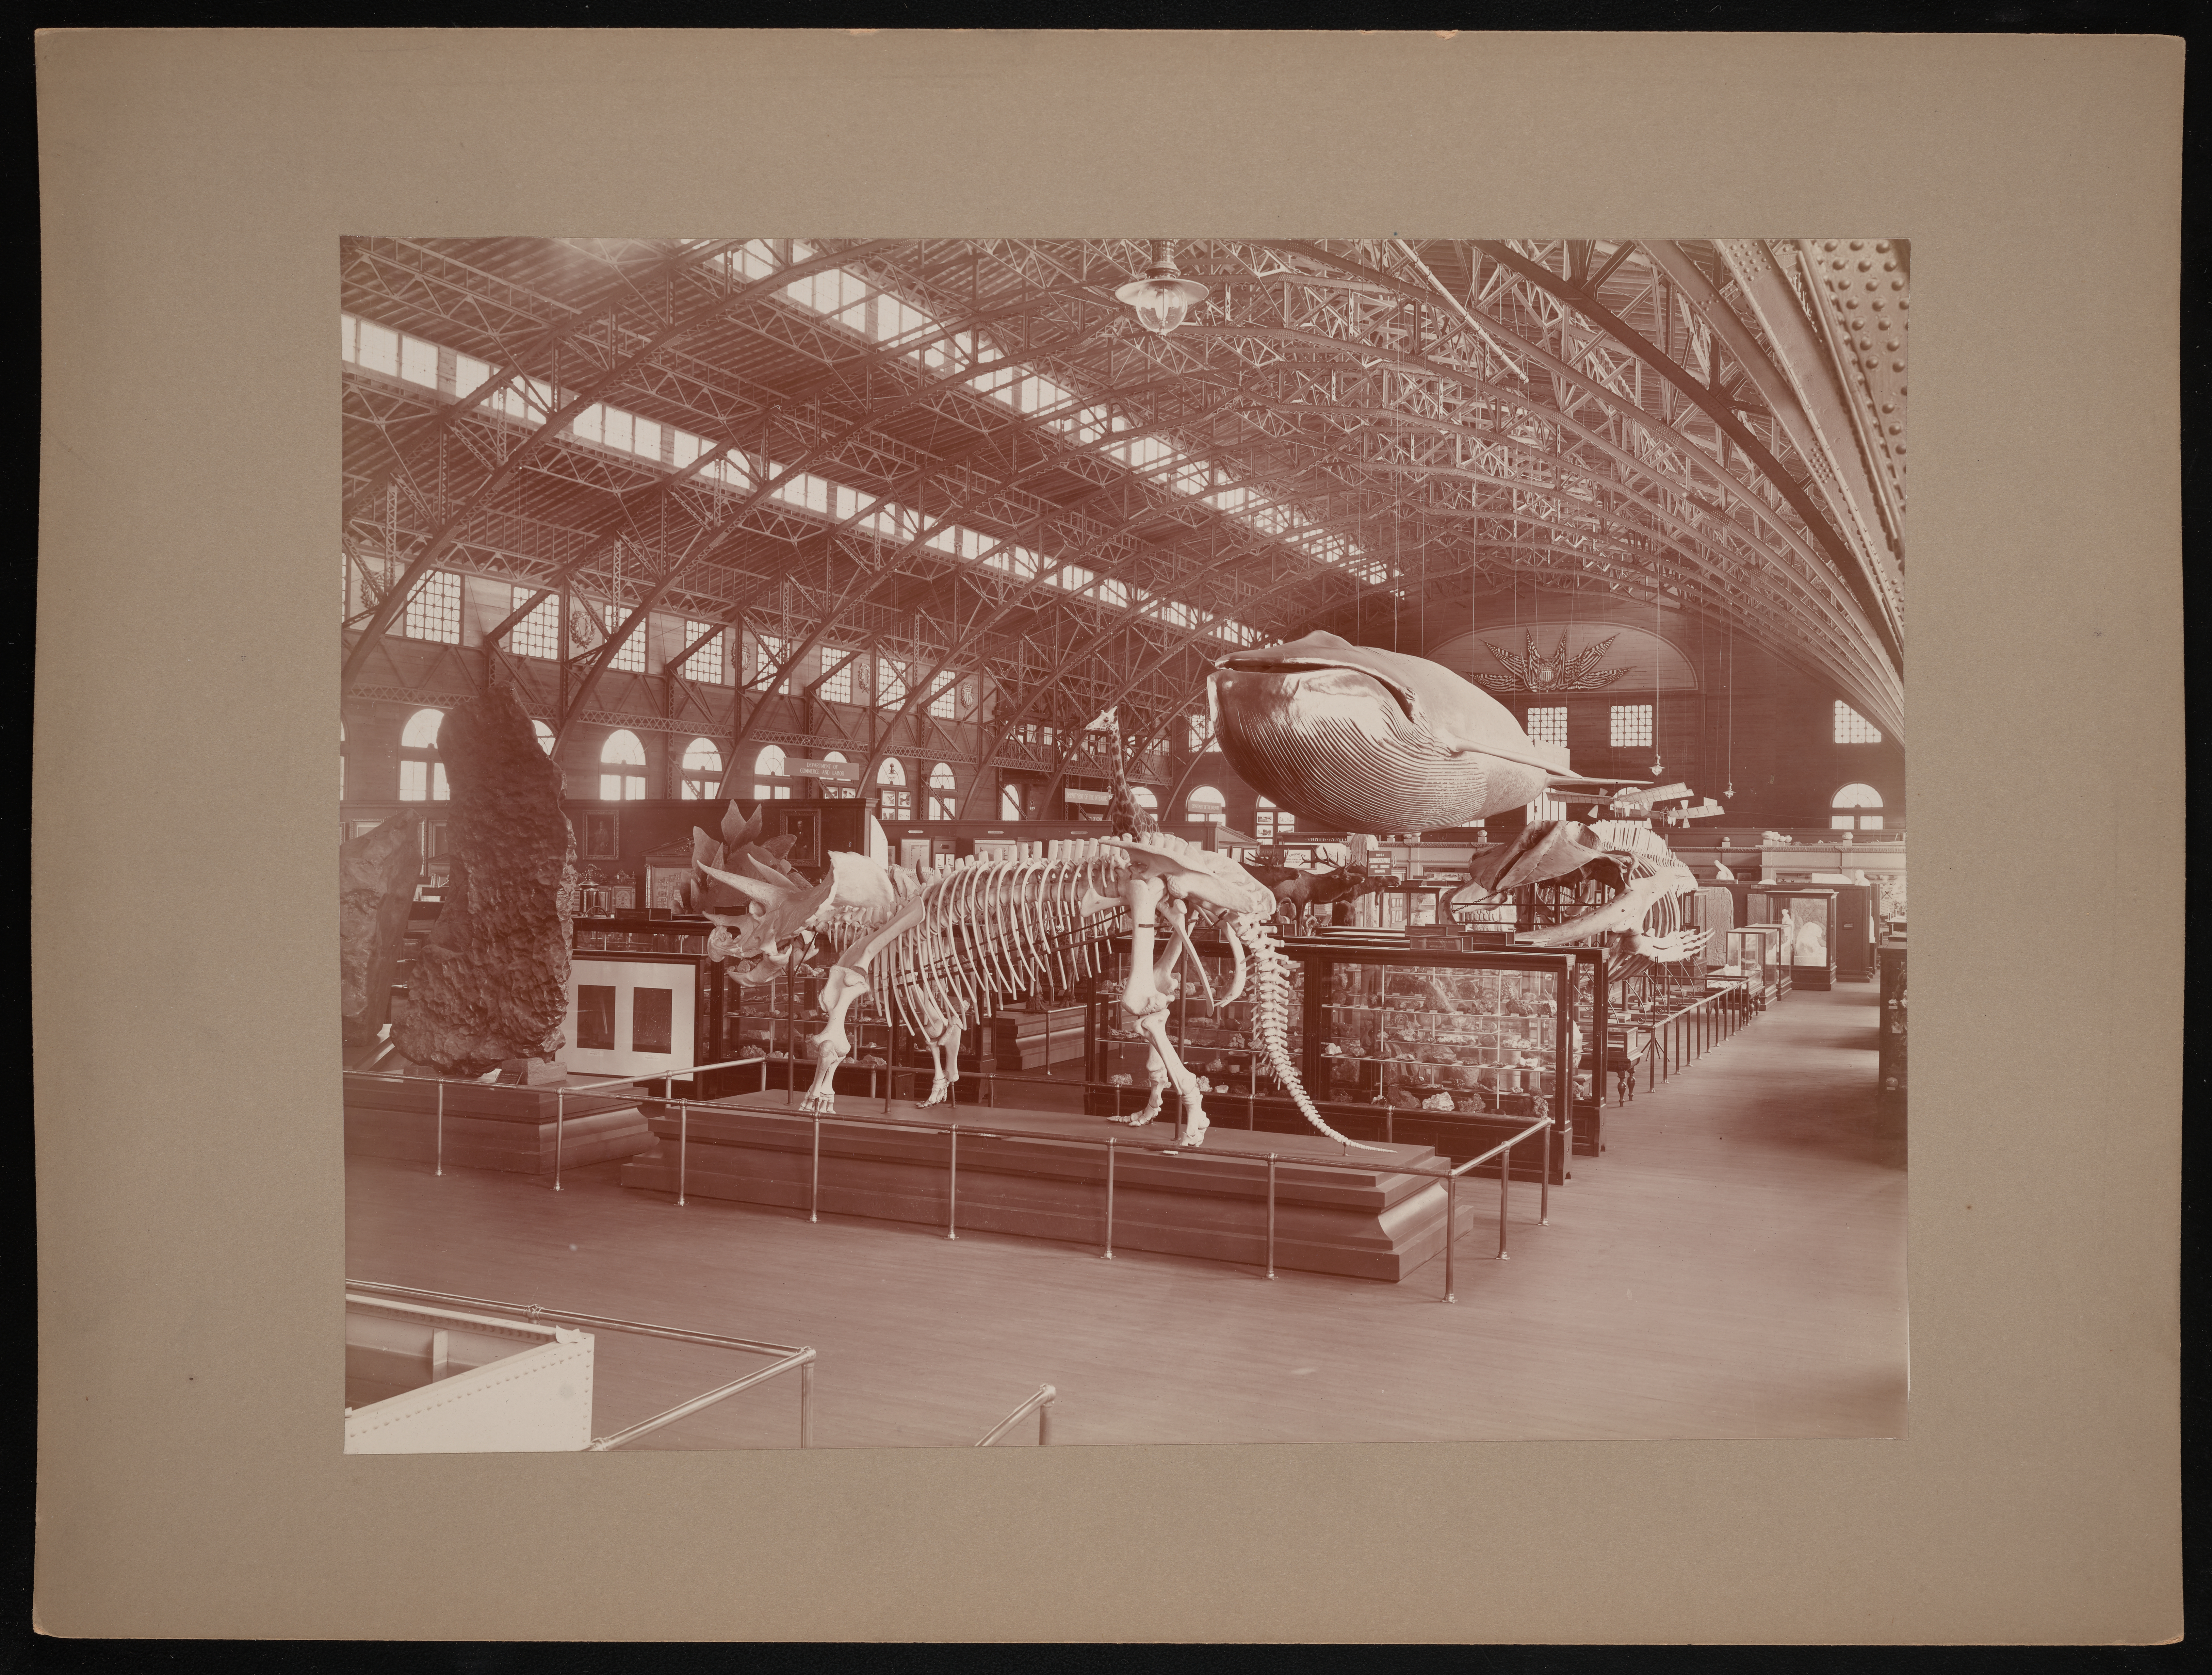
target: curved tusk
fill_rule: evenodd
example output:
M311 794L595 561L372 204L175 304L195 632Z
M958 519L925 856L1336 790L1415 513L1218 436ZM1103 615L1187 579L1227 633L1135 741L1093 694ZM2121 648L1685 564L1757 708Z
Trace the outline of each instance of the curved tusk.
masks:
M1179 905L1173 905L1166 916L1181 950L1188 956L1210 1006L1218 1004L1204 963L1200 959L1187 932L1184 914Z
M1247 977L1247 962L1240 921L1231 919L1224 925L1233 958L1232 980L1227 990L1216 1003L1217 1006L1233 1002L1243 994Z

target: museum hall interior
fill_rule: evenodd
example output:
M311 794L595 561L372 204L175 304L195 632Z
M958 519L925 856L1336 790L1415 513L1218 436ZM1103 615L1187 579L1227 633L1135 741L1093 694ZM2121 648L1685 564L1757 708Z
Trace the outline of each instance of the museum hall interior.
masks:
M346 1214L344 1447L361 1453L1902 1435L1906 1403L1906 920L1903 650L1909 249L1899 240L355 239L339 246L343 467L338 817Z

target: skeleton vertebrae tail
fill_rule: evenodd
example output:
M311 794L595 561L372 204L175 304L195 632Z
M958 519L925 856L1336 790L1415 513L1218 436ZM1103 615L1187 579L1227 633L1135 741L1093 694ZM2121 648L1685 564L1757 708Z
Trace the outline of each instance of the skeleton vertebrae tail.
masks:
M1256 1033L1278 1083L1287 1090L1310 1123L1322 1133L1351 1148L1386 1151L1388 1148L1352 1141L1326 1124L1290 1060L1287 1037L1290 959L1280 950L1270 925L1255 918L1241 921L1234 927L1243 935L1256 968L1254 989Z

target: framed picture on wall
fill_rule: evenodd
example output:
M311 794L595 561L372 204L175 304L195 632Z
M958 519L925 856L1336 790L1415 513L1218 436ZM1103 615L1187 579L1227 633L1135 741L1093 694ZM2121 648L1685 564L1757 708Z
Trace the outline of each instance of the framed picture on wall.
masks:
M794 866L812 866L823 864L820 815L814 811L790 811L781 816L784 832L793 839L785 859Z
M583 814L580 838L581 859L616 860L620 856L618 814L611 810L587 810Z

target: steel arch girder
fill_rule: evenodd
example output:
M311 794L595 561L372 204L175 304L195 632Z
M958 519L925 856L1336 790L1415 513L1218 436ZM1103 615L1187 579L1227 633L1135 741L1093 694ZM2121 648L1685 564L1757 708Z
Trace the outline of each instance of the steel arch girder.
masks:
M1828 555L1900 674L1903 663L1903 645L1858 555L1822 510L1715 392L1656 348L1595 299L1568 286L1559 276L1498 240L1475 240L1478 248L1587 318L1647 364L1700 409L1783 495Z
M1511 326L1493 320L1489 328L1515 343L1522 352L1539 363L1557 379L1564 379L1623 418L1656 434L1671 438L1670 445L1682 449L1686 458L1696 460L1715 474L1716 481L1739 497L1749 495L1747 487L1728 476L1684 436L1620 392L1611 390L1527 338ZM1337 254L1321 246L1298 241L1261 240L1256 247L1277 250L1328 263L1343 271L1357 274L1365 281L1410 300L1429 294L1423 288L1414 286L1382 270L1372 269L1350 257ZM1760 465L1761 473L1788 500L1796 487L1764 448L1730 416L1726 422L1734 428L1730 440L1744 439L1750 445L1743 450L1746 458ZM1786 543L1809 559L1818 554L1824 563L1835 563L1832 553L1821 548L1817 533L1822 524L1816 507L1808 529L1815 531L1811 545L1786 525L1774 521L1769 510L1760 509ZM1554 404L1542 409L1547 417L1574 428L1589 440L1618 456L1619 449L1588 432L1588 428ZM1640 343L1644 341L1622 323L1613 320L1610 325L1590 316L1601 330L1615 337L1624 353L1634 353L1630 339ZM1446 375L1465 379L1476 376L1438 363L1425 363L1422 369L1431 375ZM1550 275L1550 287L1539 286L1563 306L1580 309L1579 303L1559 294L1558 276ZM1860 603L1850 592L1853 565L1834 564L1839 577L1854 604ZM1515 397L1510 392L1492 390L1495 398L1541 405L1534 396ZM1540 275L1548 271L1508 250L1505 253ZM1370 357L1390 357L1392 351L1378 345ZM1213 326L1206 330L1228 332L1234 328ZM1644 350L1651 356L1658 354L1644 343ZM1489 251L1489 242L1476 241L1478 247ZM1793 502L1792 509L1805 516L1803 509ZM1518 274L1523 270L1502 263ZM1869 622L1869 631L1875 631L1875 623ZM1337 341L1321 337L1320 341ZM1678 376L1687 378L1676 368Z

